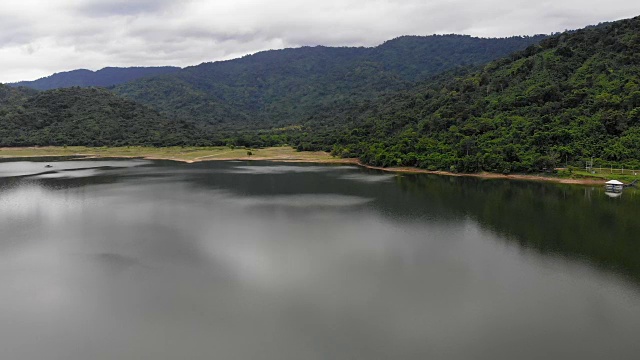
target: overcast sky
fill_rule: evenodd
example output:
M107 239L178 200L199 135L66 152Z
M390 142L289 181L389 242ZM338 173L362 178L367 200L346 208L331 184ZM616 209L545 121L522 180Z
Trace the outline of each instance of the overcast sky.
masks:
M0 7L0 82L35 79L56 72L82 68L96 70L106 66L150 66L167 65L186 66L208 61L228 59L263 50L308 45L349 46L371 46L401 35L428 35L436 33L456 33L487 37L498 37L555 32L640 15L640 0L628 0L372 0L160 0L2 0Z

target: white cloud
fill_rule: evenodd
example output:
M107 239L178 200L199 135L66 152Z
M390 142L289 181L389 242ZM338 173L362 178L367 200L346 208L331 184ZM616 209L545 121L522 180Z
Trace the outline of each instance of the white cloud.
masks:
M318 1L292 0L186 0L5 0L0 10L0 82L34 79L55 72L82 68L97 69L107 66L193 65L206 61L228 59L262 50L307 45L350 46L371 46L401 35L427 35L437 33L462 33L480 36L506 36L556 32L592 24L640 15L640 4L634 0L613 0L605 2L592 0L563 0L535 2L528 0L328 0Z

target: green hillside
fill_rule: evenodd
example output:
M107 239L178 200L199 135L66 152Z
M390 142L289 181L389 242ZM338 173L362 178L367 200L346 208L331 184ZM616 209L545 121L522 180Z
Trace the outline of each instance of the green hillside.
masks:
M303 132L294 133L300 149L330 149L342 156L355 156L370 164L385 166L415 166L423 168L472 172L479 171L512 172L539 171L566 164L580 166L593 156L599 164L614 164L640 167L640 17L552 37L513 55L491 63L480 70L461 76L443 76L436 81L376 102L354 102L349 106L315 113L307 122Z
M113 146L138 145L167 146L190 144L210 144L208 140L197 127L190 123L182 121L169 121L157 112L141 105L119 97L105 90L96 89L72 88L46 91L30 96L23 97L15 95L19 91L0 84L0 103L5 93L15 94L0 107L0 146L64 145Z
M0 106L13 105L19 105L23 103L30 97L38 93L39 91L23 87L11 87L0 83Z
M409 88L413 83L450 69L471 65L483 64L540 41L544 36L497 39L483 39L457 35L423 37L409 36L394 39L374 48L355 48L307 47L264 52L234 60L202 64L168 75L143 79L118 86L113 89L118 94L150 106L172 117L194 120L212 126L217 131L272 128L301 122L320 107L332 107L354 99L374 99L384 94Z

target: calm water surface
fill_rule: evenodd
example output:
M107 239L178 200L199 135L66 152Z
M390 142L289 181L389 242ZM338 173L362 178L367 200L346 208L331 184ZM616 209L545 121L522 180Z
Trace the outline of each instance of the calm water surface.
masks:
M640 353L640 195L632 190L613 200L600 189L549 184L425 176L398 176L351 167L237 162L186 164L132 160L105 161L57 161L45 170L43 161L0 162L0 358L6 360L45 359L493 359L637 359Z

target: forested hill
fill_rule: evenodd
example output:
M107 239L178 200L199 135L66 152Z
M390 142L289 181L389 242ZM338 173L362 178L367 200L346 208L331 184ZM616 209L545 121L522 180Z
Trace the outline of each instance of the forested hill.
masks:
M458 35L438 36L411 36L394 39L374 48L354 48L308 47L263 52L233 60L202 64L168 75L142 79L115 87L115 92L133 100L146 104L170 116L191 119L212 125L218 130L268 128L299 122L319 107L336 105L347 99L372 99L389 92L405 89L415 82L444 71L461 66L483 64L540 41L545 36L484 39Z
M461 66L469 66L482 65L528 47L529 45L536 44L547 36L539 35L531 37L488 38L479 38L466 35L436 35L432 36L404 36L388 41L377 47L370 49L368 56L373 61L380 62L385 70L398 74L407 81L418 82L426 80L433 76Z
M47 77L32 81L25 81L9 84L14 87L22 86L40 90L47 90L77 86L82 87L93 87L97 86L102 87L117 85L145 77L172 73L181 69L177 67L164 66L166 67L135 67L125 68L109 67L96 71L82 69L57 73Z
M14 88L0 83L0 107L11 104L12 105L19 105L23 103L28 98L38 93L38 91L29 88L21 87Z
M105 90L92 88L71 88L46 91L33 95L22 96L23 93L0 84L0 146L63 145L112 146L137 145L147 145L160 146L209 144L202 131L192 124L182 121L169 121L154 110L119 97ZM10 93L12 97L5 97L6 101L2 104L3 94Z
M335 153L345 156L355 156L370 164L385 166L417 166L423 168L472 172L484 170L502 172L538 171L565 164L581 166L593 156L599 164L614 163L640 167L640 38L640 17L554 36L515 54L486 65L482 70L454 78L442 77L439 81L387 98L382 101L355 104L350 107L318 112L308 121L299 141L299 149L333 148Z

